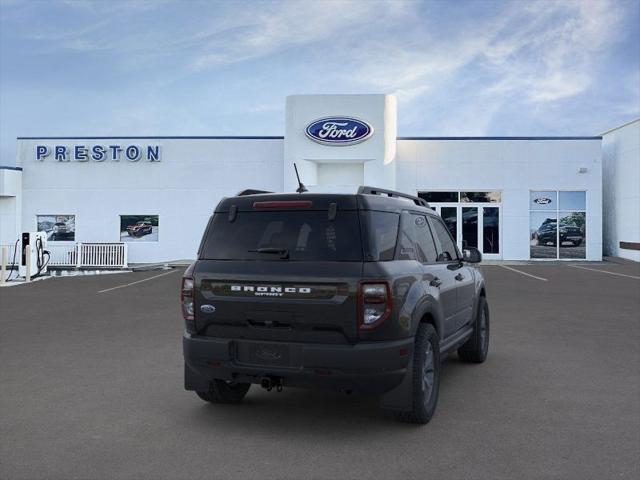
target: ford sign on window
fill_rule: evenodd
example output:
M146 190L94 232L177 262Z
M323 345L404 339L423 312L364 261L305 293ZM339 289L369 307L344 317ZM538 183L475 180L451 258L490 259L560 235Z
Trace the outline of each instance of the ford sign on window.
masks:
M315 120L306 127L306 135L312 140L319 143L327 145L352 145L363 141L370 137L373 133L373 127L365 121L350 117L340 117L327 117Z

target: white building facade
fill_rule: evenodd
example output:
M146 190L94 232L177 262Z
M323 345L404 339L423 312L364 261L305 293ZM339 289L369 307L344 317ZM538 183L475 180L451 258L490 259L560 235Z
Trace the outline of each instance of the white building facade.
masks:
M634 121L609 131L603 134L603 205L607 214L604 218L604 254L611 256L620 257L639 262L640 258L640 119Z
M206 223L219 199L249 188L278 192L296 190L294 162L309 191L354 192L359 185L370 185L422 196L442 215L459 245L477 246L488 259L518 260L541 259L602 260L602 137L481 138L398 137L396 97L388 95L303 95L287 97L285 137L112 137L18 138L17 169L0 170L0 244L13 244L22 231L46 230L51 245L79 242L127 242L131 264L194 258Z

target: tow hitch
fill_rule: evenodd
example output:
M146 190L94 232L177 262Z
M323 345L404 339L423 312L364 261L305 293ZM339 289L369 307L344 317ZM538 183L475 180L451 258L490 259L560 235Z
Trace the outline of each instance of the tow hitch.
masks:
M266 376L262 377L260 383L262 387L268 391L270 391L275 387L277 392L281 392L283 388L283 379L280 377Z

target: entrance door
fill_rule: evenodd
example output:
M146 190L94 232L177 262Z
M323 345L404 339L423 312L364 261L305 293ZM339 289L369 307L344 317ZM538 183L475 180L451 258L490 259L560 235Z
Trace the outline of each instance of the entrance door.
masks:
M480 204L431 204L432 208L441 216L460 249L465 246L478 248L483 253L483 257L489 259L501 259L500 216L501 206L497 205L488 206Z

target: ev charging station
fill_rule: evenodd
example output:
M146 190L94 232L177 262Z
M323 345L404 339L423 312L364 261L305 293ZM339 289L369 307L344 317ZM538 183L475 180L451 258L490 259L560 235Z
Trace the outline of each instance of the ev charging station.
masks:
M47 249L47 236L46 232L23 232L21 235L21 257L18 270L19 276L26 278L39 276L47 273L47 266L50 257L50 253Z

